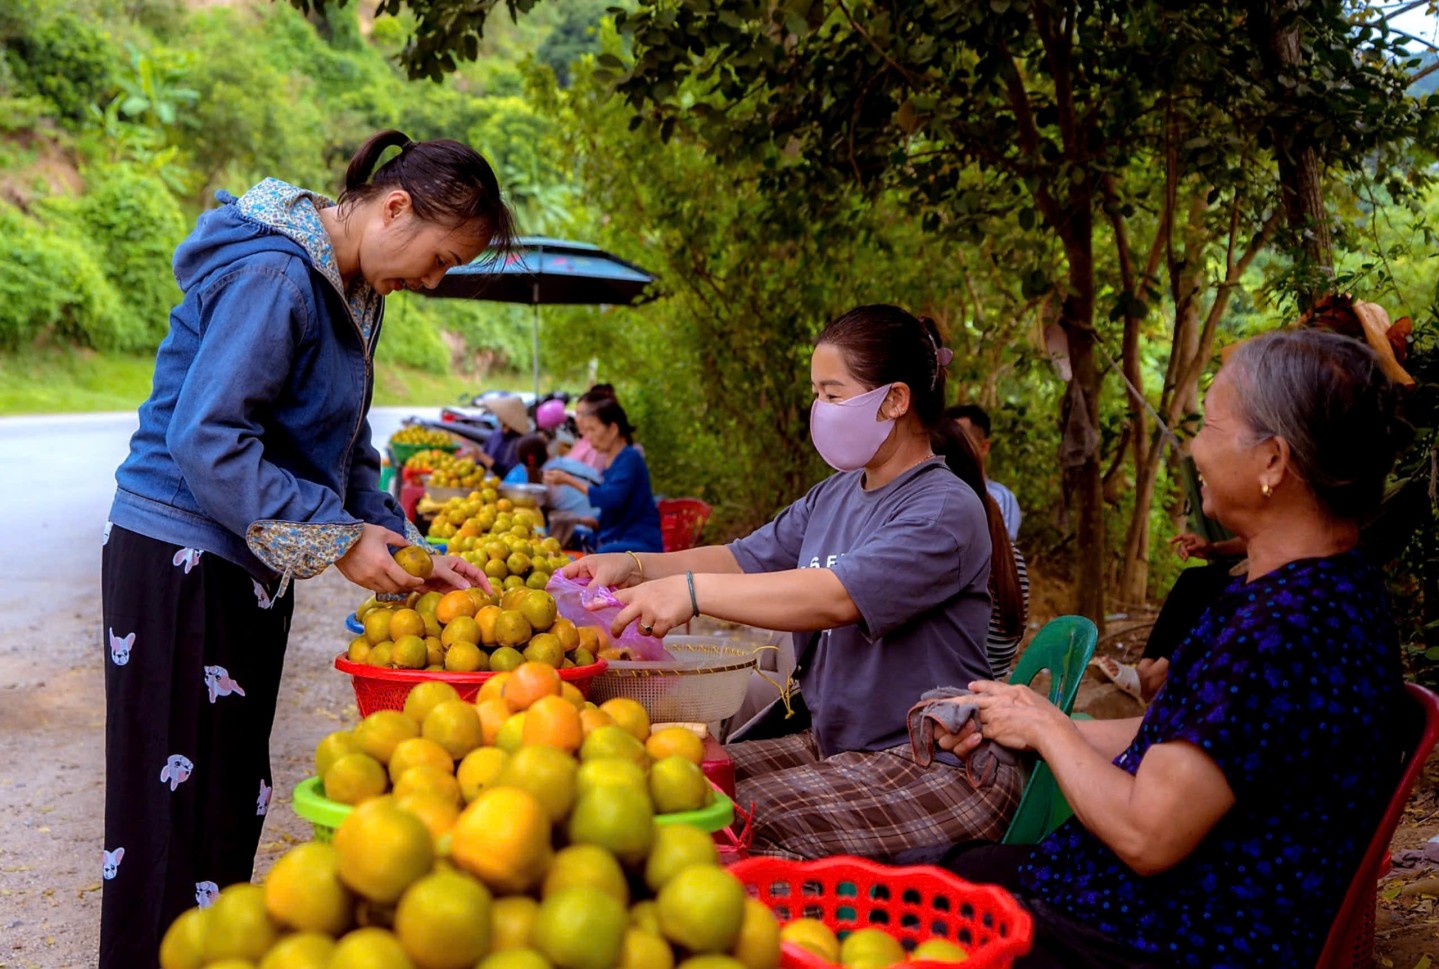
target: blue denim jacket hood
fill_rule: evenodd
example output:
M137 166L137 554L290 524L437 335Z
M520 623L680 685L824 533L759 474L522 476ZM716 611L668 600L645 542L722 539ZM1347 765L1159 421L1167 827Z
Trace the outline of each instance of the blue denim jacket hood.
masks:
M366 418L372 391L372 359L383 313L383 299L361 281L346 294L319 211L333 204L329 199L270 178L238 198L217 192L221 206L205 213L175 254L174 271L183 294L157 355L152 393L139 410L140 426L116 475L118 486L110 521L137 533L234 561L262 580L315 575L348 551L367 521L405 533L407 524L395 499L378 490L379 463Z

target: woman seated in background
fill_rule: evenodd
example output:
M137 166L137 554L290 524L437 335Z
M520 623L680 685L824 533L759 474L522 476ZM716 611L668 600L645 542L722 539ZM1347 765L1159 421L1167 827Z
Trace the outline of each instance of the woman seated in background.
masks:
M648 469L643 457L633 445L633 429L623 408L615 398L598 399L579 414L577 423L584 438L607 461L602 483L596 484L568 471L553 469L544 472L543 480L546 485L567 485L579 491L598 512L598 527L588 552L660 552L663 548L659 516L651 487ZM583 530L576 528L576 536L583 535Z
M533 433L520 438L515 447L515 464L502 479L503 484L538 484L542 482L543 470L549 458L547 437L542 433Z
M518 465L503 479L506 484L541 484L546 471L556 470L565 471L593 485L598 483L599 475L591 467L565 457L549 457L548 442L544 434L533 434L522 439L517 446ZM584 493L569 484L552 484L546 488L547 520L549 533L559 541L562 547L570 548L578 525L592 530L599 527L599 511L590 504Z
M1373 513L1404 435L1392 386L1371 350L1354 339L1315 331L1279 331L1240 345L1216 378L1205 400L1205 424L1191 446L1201 476L1203 509L1246 543L1249 567L1214 602L1174 653L1167 682L1141 720L1073 721L1029 689L977 682L980 729L940 735L939 746L962 756L983 739L1038 753L1048 764L1076 815L1037 846L987 846L951 853L947 864L967 879L998 882L1016 893L1036 916L1035 950L1014 966L1313 966L1397 775L1399 743L1390 714L1402 697L1402 667L1381 576L1356 547L1360 523Z

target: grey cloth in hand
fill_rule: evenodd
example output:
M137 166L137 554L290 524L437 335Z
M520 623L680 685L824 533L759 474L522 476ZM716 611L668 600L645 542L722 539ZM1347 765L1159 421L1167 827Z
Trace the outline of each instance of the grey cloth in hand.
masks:
M921 695L920 701L911 706L907 714L907 724L912 750L917 764L926 767L933 763L936 726L952 734L957 734L970 719L975 718L977 727L978 708L973 703L940 701L975 696L969 689L946 686L930 690ZM963 761L969 783L976 788L991 784L1001 764L1015 765L1018 760L1013 752L991 741L983 741Z

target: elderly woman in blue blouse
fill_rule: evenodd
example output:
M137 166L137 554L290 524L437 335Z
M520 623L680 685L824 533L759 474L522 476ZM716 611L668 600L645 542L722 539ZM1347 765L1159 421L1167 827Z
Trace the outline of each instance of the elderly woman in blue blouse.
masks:
M1376 507L1403 435L1392 386L1367 346L1336 334L1286 329L1242 344L1219 373L1205 400L1204 425L1191 447L1203 484L1203 510L1248 542L1248 573L1235 579L1175 652L1170 677L1142 719L1074 722L1027 688L977 682L980 729L940 735L939 745L963 756L983 739L1038 752L1049 764L1076 816L1037 846L988 846L951 854L949 865L970 879L999 882L1017 893L1036 915L1036 950L1015 966L1313 966L1350 878L1382 810L1396 764L1375 753L1397 749L1387 713L1400 698L1402 670L1381 576L1356 549L1359 525Z

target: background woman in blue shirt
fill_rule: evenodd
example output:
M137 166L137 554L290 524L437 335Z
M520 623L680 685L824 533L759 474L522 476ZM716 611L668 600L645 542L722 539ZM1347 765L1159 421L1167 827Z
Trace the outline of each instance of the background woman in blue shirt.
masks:
M1036 914L1036 950L1015 966L1312 967L1397 776L1398 746L1390 716L1402 698L1402 667L1381 573L1358 550L1359 524L1374 512L1406 429L1395 415L1397 390L1364 343L1331 333L1283 330L1257 338L1237 348L1206 395L1203 428L1190 447L1202 481L1202 510L1247 543L1248 572L1234 579L1176 649L1167 681L1141 720L1072 721L1031 690L979 682L982 738L1038 752L1050 766L1076 816L1039 845L986 847L959 854L951 863L966 878L999 882L1016 891ZM981 736L941 736L940 745L963 755Z
M633 443L634 430L623 408L615 398L597 400L577 415L577 427L596 452L608 459L602 482L597 485L562 470L552 469L543 473L546 485L568 485L583 493L590 504L599 511L595 552L660 552L663 548L659 518L644 457Z

